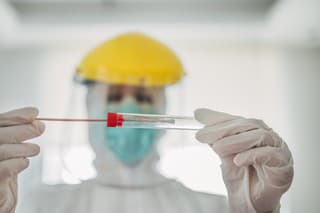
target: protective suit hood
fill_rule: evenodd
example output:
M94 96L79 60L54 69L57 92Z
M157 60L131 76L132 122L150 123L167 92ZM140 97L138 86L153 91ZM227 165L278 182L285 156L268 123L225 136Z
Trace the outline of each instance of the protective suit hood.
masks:
M156 167L159 160L159 155L156 149L156 145L153 149L143 160L133 165L128 165L123 163L116 158L111 151L105 148L97 148L98 145L94 147L96 155L94 162L97 174L97 181L105 185L119 187L129 188L142 187L146 187L159 184L166 180L163 176L158 173ZM96 138L91 139L96 141Z

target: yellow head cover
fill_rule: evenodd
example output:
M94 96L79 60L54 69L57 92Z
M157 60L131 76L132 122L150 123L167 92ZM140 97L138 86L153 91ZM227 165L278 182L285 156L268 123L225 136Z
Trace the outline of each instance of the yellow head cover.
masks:
M81 79L96 81L118 84L145 86L162 86L175 83L181 79L184 74L182 65L178 57L168 47L152 38L140 33L125 33L105 42L91 51L83 60L77 69L77 73Z

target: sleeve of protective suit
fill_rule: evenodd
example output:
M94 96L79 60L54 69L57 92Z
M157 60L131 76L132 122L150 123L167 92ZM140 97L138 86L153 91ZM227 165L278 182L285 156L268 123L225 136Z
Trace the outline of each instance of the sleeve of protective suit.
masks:
M195 118L206 126L196 133L196 138L200 141L209 145L219 156L222 162L221 166L224 182L227 188L229 204L229 211L232 213L276 213L280 211L280 198L290 187L293 177L293 160L289 149L285 142L270 128L262 120L252 119L246 119L242 117L214 111L207 109L197 109L195 112Z
M38 145L29 143L22 143L25 141L41 135L45 128L44 124L38 121L34 121L34 119L38 114L38 110L35 108L24 108L1 114L0 115L0 213L12 213L15 211L17 199L17 175L22 171L28 167L29 163L28 157L36 156L40 150Z

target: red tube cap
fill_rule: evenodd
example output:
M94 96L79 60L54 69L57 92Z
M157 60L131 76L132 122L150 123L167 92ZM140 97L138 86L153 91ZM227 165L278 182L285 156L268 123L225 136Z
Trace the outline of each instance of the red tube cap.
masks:
M107 115L107 127L113 127L122 126L123 124L123 115L116 113L112 112L108 112Z

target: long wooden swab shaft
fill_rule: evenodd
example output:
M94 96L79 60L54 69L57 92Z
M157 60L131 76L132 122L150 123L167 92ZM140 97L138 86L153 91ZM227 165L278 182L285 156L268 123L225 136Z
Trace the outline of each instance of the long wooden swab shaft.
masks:
M84 119L68 118L35 118L35 120L44 121L59 121L74 122L106 122L106 119Z

